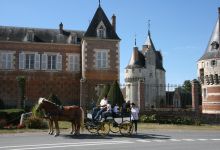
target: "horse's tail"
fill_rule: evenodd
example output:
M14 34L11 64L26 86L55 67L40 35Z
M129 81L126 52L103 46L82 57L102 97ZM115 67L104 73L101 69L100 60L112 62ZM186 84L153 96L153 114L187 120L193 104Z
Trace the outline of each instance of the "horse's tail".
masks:
M81 117L80 124L83 131L84 128L84 111L82 107L80 107L81 111Z

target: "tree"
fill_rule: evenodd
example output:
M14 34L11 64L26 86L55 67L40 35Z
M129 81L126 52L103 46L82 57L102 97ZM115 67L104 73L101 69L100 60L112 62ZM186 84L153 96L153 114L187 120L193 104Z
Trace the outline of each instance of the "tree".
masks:
M185 80L182 87L184 90L190 93L191 93L191 84L190 80Z
M48 98L48 100L58 105L62 105L61 101L60 100L55 94L51 93Z
M114 81L114 83L112 84L108 94L108 99L110 102L112 106L116 105L116 104L120 106L124 103L124 98L122 94L121 90L117 81L118 80Z
M19 91L20 98L17 105L18 108L25 108L24 104L25 106L25 90L26 80L25 76L17 76L16 79L18 83Z
M99 105L101 100L101 98L102 100L104 96L108 95L110 89L110 85L109 84L105 84L103 90L102 88L101 94L98 99L97 101L97 105Z

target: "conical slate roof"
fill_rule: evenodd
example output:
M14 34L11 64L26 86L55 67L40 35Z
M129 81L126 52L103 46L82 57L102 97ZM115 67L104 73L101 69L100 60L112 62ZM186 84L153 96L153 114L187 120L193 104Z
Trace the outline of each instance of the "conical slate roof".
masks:
M153 41L152 41L150 32L148 29L148 33L147 40L146 40L144 45L145 45L149 48L147 49L156 50L154 46Z
M219 27L219 19L218 19L214 29L213 31L207 47L205 52L201 58L200 57L199 61L202 60L217 58L220 58L220 49L219 44L220 40L219 38L220 34Z
M102 6L99 6L87 30L84 36L85 37L97 37L97 27L100 23L102 21L106 28L106 39L115 39L120 40L120 39L112 26L103 10L101 7Z
M139 51L137 47L134 47L133 52L128 65L129 66L125 67L129 69L130 68L141 68L145 67L145 58L141 52Z

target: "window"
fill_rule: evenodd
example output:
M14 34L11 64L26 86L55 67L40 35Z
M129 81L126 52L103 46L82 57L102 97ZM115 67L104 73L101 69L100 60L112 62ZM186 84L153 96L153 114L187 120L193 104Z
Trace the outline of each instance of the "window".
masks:
M19 69L35 70L40 70L40 54L33 52L21 52L23 53L19 53Z
M27 34L27 41L31 41L30 42L34 40L34 35L33 31L28 31Z
M43 70L62 70L62 55L61 55L57 53L45 53L42 55L41 68Z
M56 68L56 55L48 55L47 65L47 69L50 70L55 70Z
M212 68L213 67L217 65L217 61L216 60L212 60L211 63Z
M217 41L213 41L211 44L212 50L215 50L219 48L219 43Z
M97 68L102 69L108 68L107 61L107 50L103 50L99 51L96 51L96 66Z
M13 53L1 53L0 56L1 56L0 59L0 69L13 69Z
M25 55L26 59L25 64L25 69L34 69L35 59L35 54L27 54Z
M71 54L73 55L69 55L68 58L68 70L71 71L79 71L80 69L80 64L79 55L77 54Z
M97 28L97 37L101 38L105 38L106 36L106 28L103 22L101 21Z

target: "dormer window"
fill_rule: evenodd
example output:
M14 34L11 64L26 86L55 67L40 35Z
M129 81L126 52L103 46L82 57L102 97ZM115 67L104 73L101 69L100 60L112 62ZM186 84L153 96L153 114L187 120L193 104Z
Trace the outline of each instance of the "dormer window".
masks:
M27 34L27 41L28 41L32 42L34 39L34 35L33 31L28 31Z
M106 28L103 22L100 22L100 23L97 28L97 37L102 38L106 38Z
M217 41L213 41L211 44L212 48L212 50L215 50L219 48L219 43Z

